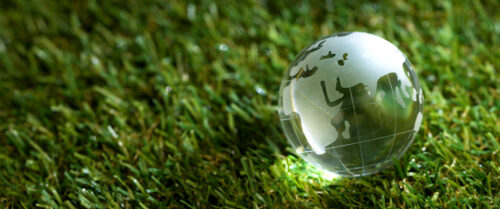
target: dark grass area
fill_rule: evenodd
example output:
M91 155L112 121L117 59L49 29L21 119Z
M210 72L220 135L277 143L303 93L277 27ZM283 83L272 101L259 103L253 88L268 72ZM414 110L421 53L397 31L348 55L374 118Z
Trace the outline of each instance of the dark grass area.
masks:
M14 0L0 2L0 208L263 208L372 208L494 208L500 205L499 161L500 111L500 18L498 1L330 1L299 2L261 1L195 1L191 3L179 1L71 1ZM393 167L373 176L328 181L320 178L292 152L281 130L277 110L279 84L287 67L302 48L318 38L340 31L363 31L380 35L398 46L412 61L424 90L424 121L412 147Z

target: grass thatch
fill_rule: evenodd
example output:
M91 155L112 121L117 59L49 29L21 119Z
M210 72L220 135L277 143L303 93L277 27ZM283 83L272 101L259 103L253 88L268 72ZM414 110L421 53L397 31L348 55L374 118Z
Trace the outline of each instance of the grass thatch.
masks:
M411 1L393 0L374 2L328 0L311 2L269 1L198 1L191 3L180 1L85 1L1 0L0 9L0 207L7 208L260 208L374 208L487 208L500 206L500 165L499 161L500 111L500 3L496 0L474 1ZM383 36L404 51L413 64L425 92L424 121L412 147L395 166L375 175L361 178L344 178L331 182L320 178L292 153L281 129L277 112L278 90L283 73L300 50L317 38L339 31L364 31Z

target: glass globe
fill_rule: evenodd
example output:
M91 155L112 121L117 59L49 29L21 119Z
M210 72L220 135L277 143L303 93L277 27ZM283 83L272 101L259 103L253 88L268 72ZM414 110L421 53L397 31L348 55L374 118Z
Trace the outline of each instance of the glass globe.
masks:
M416 75L405 55L392 44L384 39L377 36L361 32L344 32L335 34L319 40L302 50L290 66L281 84L280 93L279 114L285 135L298 154L315 166L343 176L359 176L372 174L392 164L394 158L400 158L411 144L420 126L423 117L422 112L423 94Z

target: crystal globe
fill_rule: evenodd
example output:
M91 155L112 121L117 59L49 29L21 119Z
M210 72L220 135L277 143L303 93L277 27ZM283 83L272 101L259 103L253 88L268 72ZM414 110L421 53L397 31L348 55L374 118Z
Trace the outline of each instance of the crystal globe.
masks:
M288 140L299 155L316 167L344 176L360 176L372 174L392 164L394 158L400 158L411 144L421 124L423 96L421 87L412 66L403 53L391 43L377 36L361 32L345 32L335 34L319 40L302 50L288 69L281 84L280 93L279 113L283 130Z

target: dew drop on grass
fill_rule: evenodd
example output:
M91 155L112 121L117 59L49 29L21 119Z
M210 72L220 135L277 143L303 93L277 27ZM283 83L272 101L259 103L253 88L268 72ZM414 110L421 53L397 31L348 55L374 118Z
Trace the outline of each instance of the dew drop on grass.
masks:
M84 168L83 170L82 168L82 173L88 175L90 172L88 168Z
M167 86L165 87L164 96L168 96L172 90L172 87L171 86Z
M227 51L228 50L228 46L225 44L219 44L218 47L219 50L222 51Z
M260 86L256 86L255 89L256 92L260 95L266 95L266 91L262 88Z

